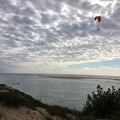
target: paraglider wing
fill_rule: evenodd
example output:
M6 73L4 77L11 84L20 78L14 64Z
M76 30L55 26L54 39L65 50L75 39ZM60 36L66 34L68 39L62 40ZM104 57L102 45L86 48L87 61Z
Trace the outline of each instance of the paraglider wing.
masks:
M101 22L101 16L95 16L94 20L96 21L97 20L99 22ZM96 27L98 27L97 30L99 30L99 26Z
M101 20L101 16L97 16L93 19L96 20L98 20L99 23Z
M21 85L17 82L16 82L12 85L17 85L15 84L19 85Z

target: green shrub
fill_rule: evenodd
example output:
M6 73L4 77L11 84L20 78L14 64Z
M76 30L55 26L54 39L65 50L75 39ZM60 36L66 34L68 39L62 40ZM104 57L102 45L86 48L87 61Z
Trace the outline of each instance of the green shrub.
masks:
M83 120L97 120L95 117L91 116L86 116L81 119Z
M84 107L82 113L83 111L83 115L92 115L99 118L111 118L111 115L116 111L120 111L120 89L116 90L114 90L116 89L112 86L111 90L109 87L107 91L104 91L102 87L99 84L97 87L97 93L93 92L92 95L89 95L88 93L86 104Z
M49 114L55 116L53 115L58 116L59 116L68 120L69 119L67 115L67 114L71 114L75 116L76 116L76 120L78 120L78 118L81 118L81 112L76 110L72 110L66 107L64 107L56 105L51 105L53 106L47 106L46 108L49 113Z
M112 120L120 120L120 111L116 111L116 112L112 114L111 119Z
M37 100L36 100L30 96L23 93L19 91L15 90L14 91L10 91L7 93L0 93L0 102L3 102L6 106L17 107L24 105L29 107L30 108L34 108L38 105L39 106L43 104L39 101Z

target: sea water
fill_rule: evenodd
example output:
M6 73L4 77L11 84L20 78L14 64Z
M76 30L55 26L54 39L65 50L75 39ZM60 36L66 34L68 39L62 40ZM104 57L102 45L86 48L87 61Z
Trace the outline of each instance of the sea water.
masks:
M36 99L40 100L45 103L52 105L59 105L74 109L81 110L82 110L85 104L87 99L87 95L93 93L91 92L96 91L96 88L98 84L106 90L112 86L114 86L116 89L120 88L120 83L119 79L120 77L106 77L88 76L78 77L78 75L74 75L73 79L72 76L68 75L65 75L64 76L69 76L67 79L63 77L60 77L61 75L58 77L50 77L50 75L44 74L0 74L0 84L5 84L21 91L25 93L30 95ZM19 85L17 84L18 82L19 84ZM75 77L77 76L78 78Z

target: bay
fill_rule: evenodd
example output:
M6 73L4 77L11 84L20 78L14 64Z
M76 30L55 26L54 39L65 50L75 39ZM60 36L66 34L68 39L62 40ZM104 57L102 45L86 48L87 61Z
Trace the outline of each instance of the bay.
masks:
M120 88L120 77L110 76L98 76L80 75L61 75L39 74L0 74L0 84L5 84L21 91L29 95L30 95L36 99L40 100L45 103L54 105L59 105L71 108L72 109L82 110L85 104L87 99L87 95L93 93L91 92L96 91L96 88L98 84L106 90L112 86L113 86L117 89ZM18 82L19 84L19 85L17 84Z

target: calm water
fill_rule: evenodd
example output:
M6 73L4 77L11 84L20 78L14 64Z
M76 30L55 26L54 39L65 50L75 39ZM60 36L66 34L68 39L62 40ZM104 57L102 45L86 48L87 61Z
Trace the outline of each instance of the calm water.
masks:
M54 78L49 77L46 75L38 75L20 74L0 74L0 84L5 84L9 86L13 87L30 95L35 98L40 100L45 103L49 104L53 104L65 106L70 108L74 108L81 111L87 99L87 94L91 94L94 91L96 91L96 88L98 84L102 86L105 90L110 87L113 86L115 86L116 90L118 88L120 88L120 81L114 80L112 79L115 77L110 77L110 79L103 77L101 80L98 76L98 78L81 78L72 79ZM16 82L17 82L21 85L12 85Z

